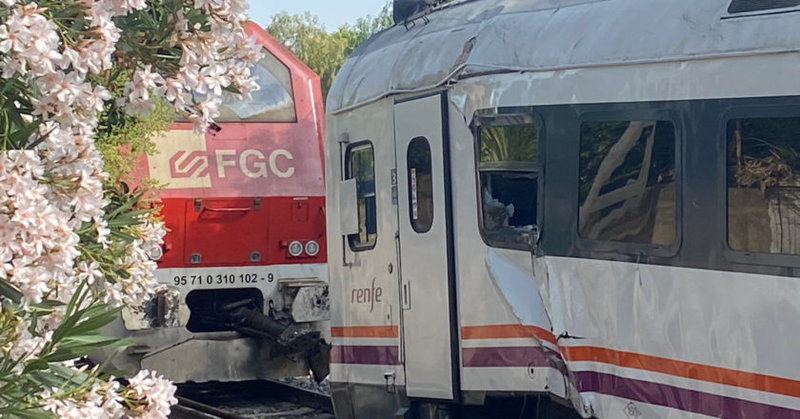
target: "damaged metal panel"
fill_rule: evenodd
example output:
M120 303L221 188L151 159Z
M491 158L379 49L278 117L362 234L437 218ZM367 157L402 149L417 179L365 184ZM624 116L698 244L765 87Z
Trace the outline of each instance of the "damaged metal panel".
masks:
M538 288L531 275L529 267L520 267L499 253L495 248L487 247L485 261L487 270L491 278L503 295L515 315L523 325L536 325L540 327L550 329L550 319L545 310Z
M271 358L270 354L273 344L265 340L250 338L241 338L234 336L221 336L217 340L210 337L187 340L180 344L147 354L141 361L141 368L155 370L177 382L207 382L223 376L229 381L241 381L298 376L308 374L308 365L301 359L286 357ZM225 354L224 362L185 362L188 360L219 359L219 354Z
M570 336L559 340L560 350L565 356L578 389L597 417L617 417L626 409L639 411L642 417L665 417L671 407L681 418L691 411L714 417L795 417L800 404L788 387L775 386L779 383L795 383L797 374L788 366L796 364L796 352L800 339L792 331L800 327L800 284L796 279L760 275L586 259L546 257L554 331ZM621 398L609 397L625 387L642 392ZM591 350L592 362L586 362Z
M394 90L413 90L421 86L435 85L444 80L448 80L451 76L459 71L459 65L467 60L468 55L461 57L466 45L468 45L480 26L478 23L469 23L456 29L423 33L407 44L405 49L392 70L392 82L390 87ZM428 45L438 45L436 49L429 48ZM466 50L468 54L472 49L470 45Z
M591 66L618 65L649 62L688 61L709 57L746 55L757 50L777 52L797 51L800 44L800 25L795 24L797 14L737 18L731 19L727 11L729 0L677 0L668 2L615 0L577 1L496 1L460 2L440 7L407 27L400 25L381 32L356 51L340 71L328 99L328 109L334 112L370 101L394 93L425 90L447 82L453 76L465 77L487 72L540 71ZM466 57L461 57L465 44L474 38L474 46L470 48Z
M181 296L179 290L168 286L160 290L140 307L130 307L126 306L122 309L121 316L126 329L129 330L144 330L153 328L170 327L177 327L181 326L185 323L185 319L182 321L180 314L181 303Z
M299 288L292 303L291 313L292 317L295 322L311 322L324 320L328 320L330 316L330 305L328 289L327 285L321 286L303 287Z

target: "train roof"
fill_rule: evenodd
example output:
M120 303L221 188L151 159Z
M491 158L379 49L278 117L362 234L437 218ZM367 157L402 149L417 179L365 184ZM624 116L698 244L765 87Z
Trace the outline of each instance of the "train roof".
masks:
M800 1L787 0L456 0L418 15L377 34L361 45L341 68L328 96L327 109L334 112L353 107L393 94L426 90L456 79L494 72L542 71L666 61L680 61L727 56L797 51L800 47Z

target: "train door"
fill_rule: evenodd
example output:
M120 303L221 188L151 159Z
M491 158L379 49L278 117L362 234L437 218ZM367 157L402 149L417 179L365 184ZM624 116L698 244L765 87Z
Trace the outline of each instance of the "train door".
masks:
M452 225L450 216L449 170L447 144L445 94L436 95L396 103L394 107L395 124L397 204L399 226L398 237L401 283L399 291L402 310L402 332L407 393L409 397L418 397L452 400L455 394L456 353L453 349L455 340L455 311L453 294Z

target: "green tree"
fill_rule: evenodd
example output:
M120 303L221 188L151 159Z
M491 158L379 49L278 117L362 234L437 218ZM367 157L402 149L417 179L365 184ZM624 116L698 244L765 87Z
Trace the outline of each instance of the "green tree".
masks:
M370 15L358 19L353 25L345 24L339 27L334 34L346 40L347 44L345 54L349 56L361 43L365 41L374 34L393 25L392 10L391 2L387 2L382 9L378 16L374 17Z
M341 26L334 32L327 32L321 24L318 17L308 12L297 14L280 13L275 15L267 28L268 32L315 72L319 75L322 88L323 97L326 98L336 74L347 58L357 46L377 32L392 25L391 8L391 3L387 3L377 17L368 16L358 19L353 25L345 24Z

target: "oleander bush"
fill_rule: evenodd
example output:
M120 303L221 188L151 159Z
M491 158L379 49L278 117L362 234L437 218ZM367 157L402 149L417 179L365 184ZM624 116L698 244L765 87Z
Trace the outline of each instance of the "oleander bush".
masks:
M0 201L0 417L96 417L166 417L175 401L173 385L151 371L141 371L124 381L103 374L100 368L81 361L89 352L104 346L125 346L125 341L102 336L97 330L114 320L123 306L143 304L159 287L153 275L156 264L147 257L152 248L161 245L165 230L151 205L141 205L142 191L123 188L118 181L131 171L131 155L153 151L148 139L178 115L193 121L200 132L218 115L218 108L225 96L247 96L256 86L248 67L259 58L260 48L244 32L246 0L0 0Z

